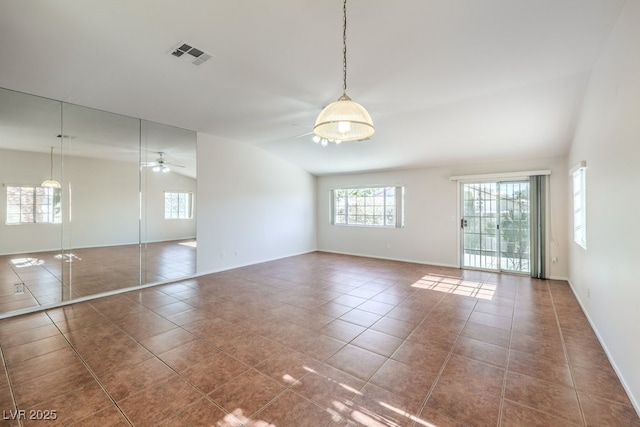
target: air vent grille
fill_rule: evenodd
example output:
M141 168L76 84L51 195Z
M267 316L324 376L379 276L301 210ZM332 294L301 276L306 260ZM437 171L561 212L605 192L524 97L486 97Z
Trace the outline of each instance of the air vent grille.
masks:
M212 55L206 52L201 49L194 47L191 43L181 42L170 50L169 53L173 56L179 58L183 60L188 61L195 65L200 65L206 61L212 58Z

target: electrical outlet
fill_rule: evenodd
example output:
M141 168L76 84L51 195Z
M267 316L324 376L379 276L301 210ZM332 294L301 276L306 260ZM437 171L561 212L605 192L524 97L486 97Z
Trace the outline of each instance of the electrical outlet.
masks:
M590 298L590 289L587 289L587 298Z
M15 294L24 294L24 284L22 283L18 283L20 284L15 284Z
M552 257L552 263L557 263L557 257Z

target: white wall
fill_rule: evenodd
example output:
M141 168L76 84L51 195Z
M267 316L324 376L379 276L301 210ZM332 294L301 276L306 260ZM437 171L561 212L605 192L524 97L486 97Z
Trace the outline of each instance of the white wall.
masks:
M449 266L456 266L457 223L456 218L456 184L449 180L449 170L443 169L418 169L376 173L325 176L318 178L318 249L326 251ZM331 224L331 189L358 186L405 186L404 206L405 210L405 228L377 228L350 226L335 226Z
M570 257L569 276L572 287L609 355L636 407L640 412L640 287L637 268L640 257L638 217L640 210L640 113L640 1L635 0L627 2L591 76L568 161L568 168L583 160L587 161L587 250L583 249L571 241L569 252ZM569 185L567 193L569 199L571 189Z
M316 247L316 217L315 194L316 178L305 171L259 148L246 144L227 141L200 132L197 145L198 193L198 227L197 231L198 245L197 255L198 273L207 273L294 255L314 251Z
M551 219L553 243L549 242L552 255L558 257L558 263L551 266L550 275L556 277L566 277L566 204L564 200L567 177L565 158L549 158L493 164L487 164L390 171L374 173L323 176L318 178L318 250L455 267L459 266L458 199L457 183L450 180L450 176L551 169ZM399 185L405 186L405 227L401 229L334 226L330 223L331 207L330 190L334 188L378 185L392 186Z
M143 240L149 242L155 242L196 238L197 218L196 211L197 203L196 180L172 171L168 173L156 173L147 168L143 190L145 195L144 208ZM193 219L168 220L164 218L164 192L179 192L192 193L194 199Z
M64 156L63 165L63 190L64 248L80 248L132 244L139 242L139 190L139 169L136 163L119 162L70 156Z

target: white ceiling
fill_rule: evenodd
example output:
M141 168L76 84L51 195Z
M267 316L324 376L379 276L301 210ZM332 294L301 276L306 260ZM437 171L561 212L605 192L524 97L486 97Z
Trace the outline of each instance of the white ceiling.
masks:
M284 0L270 1L220 0L159 1L155 0L0 0L0 87L33 94L203 132L241 143L255 144L317 175L324 174L563 155L568 148L589 75L625 0L348 0L348 94L368 109L378 130L370 141L320 147L308 135L321 108L342 95L342 0ZM182 40L212 54L213 58L198 67L167 54Z

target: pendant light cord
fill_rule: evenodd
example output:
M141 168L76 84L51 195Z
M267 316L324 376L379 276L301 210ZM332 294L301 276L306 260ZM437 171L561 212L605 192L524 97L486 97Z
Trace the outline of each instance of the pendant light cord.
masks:
M330 142L335 142L336 144L347 141L361 141L369 139L375 132L375 128L369 114L363 106L355 102L346 94L347 86L347 0L343 0L343 94L339 97L337 101L331 103L322 109L316 120L313 130L314 135L314 141L320 143L325 146Z
M52 147L51 146L50 163L50 175L52 181L53 179L53 152L54 148Z
M347 51L346 34L347 26L346 5L347 1L344 0L343 7L343 94L347 95L346 94L347 84Z

